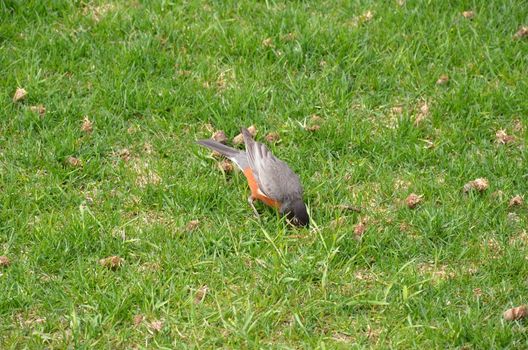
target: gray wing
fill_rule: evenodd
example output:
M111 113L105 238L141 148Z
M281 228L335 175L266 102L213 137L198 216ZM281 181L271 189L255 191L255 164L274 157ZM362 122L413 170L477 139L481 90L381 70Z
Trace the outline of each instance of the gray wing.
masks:
M293 172L286 163L274 156L265 145L254 141L249 133L246 129L242 129L246 146L247 159L255 177L259 185L260 190L268 197L281 201L287 198L302 198L303 190L298 175Z
M207 139L203 139L205 140L201 140L195 141L199 144L206 147L218 152L233 161L242 171L249 166L246 153L228 146L222 144L213 140Z

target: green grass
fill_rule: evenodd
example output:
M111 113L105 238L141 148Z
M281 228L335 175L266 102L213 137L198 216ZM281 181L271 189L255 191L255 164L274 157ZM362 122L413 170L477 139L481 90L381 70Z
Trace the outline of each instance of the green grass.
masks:
M511 39L521 25L528 25L528 3L521 0L459 1L408 0L402 7L395 1L212 1L8 1L0 2L0 252L11 259L11 265L0 269L0 349L82 348L298 348L457 349L528 348L527 323L502 321L503 310L528 302L527 207L508 208L511 196L528 194L526 143L528 124L528 41ZM207 152L193 141L211 136L207 123L235 137L240 126L257 125L260 142L269 131L279 131L282 141L269 147L301 176L313 221L312 229L288 229L272 210L259 205L262 220L256 221L246 201L249 191L241 173L223 175ZM489 179L489 189L483 193L462 194L463 184L480 176ZM116 272L103 268L97 261L115 254L126 260ZM497 145L494 134L501 128L517 139L510 145ZM323 118L318 132L307 132L302 126L315 114ZM423 195L423 202L413 211L403 201L412 192ZM367 220L367 231L358 242L353 229L360 220ZM29 91L25 102L11 102L17 86ZM418 126L414 122L425 100L430 112ZM206 284L209 289L202 303L194 303L196 291ZM85 115L94 123L92 134L80 130ZM340 203L362 207L362 213L342 211ZM29 106L43 104L48 112L41 118ZM67 165L70 155L82 160L82 168ZM451 78L446 86L434 84L442 73ZM465 19L460 12L471 9L477 14L473 20ZM201 221L195 231L185 228L190 220ZM118 152L128 148L131 158L126 162ZM134 316L143 315L145 320L135 327ZM164 322L159 332L151 326L157 320ZM360 16L371 10L372 20ZM391 109L401 105L401 115Z

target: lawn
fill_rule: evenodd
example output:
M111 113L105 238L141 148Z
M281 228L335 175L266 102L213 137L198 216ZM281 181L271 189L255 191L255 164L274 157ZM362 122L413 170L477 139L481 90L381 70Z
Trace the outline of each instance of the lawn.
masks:
M528 2L521 0L459 1L406 0L310 1L37 1L5 0L0 2L0 251L0 333L0 349L71 349L289 348L459 349L528 348L528 322L503 320L503 311L528 302L528 205L511 198L528 194L526 143L528 128L528 37L515 33L528 24ZM217 159L193 141L223 129L230 140L250 124L259 129L256 137L300 174L312 219L310 229L290 229L273 210L258 203L261 218L256 220L246 200L250 190L241 172L219 171ZM18 87L26 90L25 98L12 99ZM266 134L279 133L279 141L266 141ZM418 195L414 209L407 198L412 193Z

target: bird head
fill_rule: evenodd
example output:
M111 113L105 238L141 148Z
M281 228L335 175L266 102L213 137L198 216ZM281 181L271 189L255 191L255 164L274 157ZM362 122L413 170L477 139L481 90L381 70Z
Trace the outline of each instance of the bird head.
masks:
M280 209L280 214L286 217L290 223L296 226L309 226L309 216L305 205L302 199L295 199L293 200L284 202Z

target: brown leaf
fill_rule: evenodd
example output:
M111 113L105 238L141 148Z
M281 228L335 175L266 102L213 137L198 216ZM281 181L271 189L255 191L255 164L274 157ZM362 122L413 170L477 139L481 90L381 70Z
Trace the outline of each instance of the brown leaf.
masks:
M313 114L310 119L309 124L310 125L305 126L305 129L310 132L315 132L319 130L320 129L320 125L323 121L323 118L316 114Z
M149 327L150 330L154 332L160 332L163 328L163 321L159 320L153 320L155 321L150 322Z
M475 12L470 10L466 11L464 11L462 12L462 16L467 19L473 19L475 16Z
M14 95L12 100L13 100L14 103L19 102L23 100L27 97L27 93L28 94L26 90L22 88L17 88Z
M305 129L310 132L315 132L319 130L320 128L320 126L318 125L313 125L311 126L307 126Z
M444 74L445 75L441 75L436 82L437 85L444 85L448 83L449 82L449 78L448 76Z
M489 183L487 179L483 178L478 178L465 184L463 188L463 192L466 193L474 189L475 190L479 192L483 192L488 189L489 185Z
M38 113L40 117L42 117L44 116L46 112L46 108L41 104L37 104L39 105L32 106L31 105L30 110L35 113Z
M265 136L265 140L270 143L272 143L276 142L280 140L280 137L278 133L276 132L270 132Z
M255 125L252 125L247 128L247 129L249 133L250 133L252 137L255 137L258 131Z
M523 202L523 197L519 195L512 197L509 203L509 207L520 206L522 206L524 201Z
M514 39L521 39L527 36L528 36L528 26L521 26L518 31L514 34Z
M212 139L220 143L225 144L227 143L228 139L224 131L222 130L218 130L212 135Z
M83 118L83 122L81 126L81 131L86 133L88 134L92 132L93 130L93 125L88 116L86 116Z
M242 134L241 133L239 134L233 138L233 144L235 145L239 145L244 143L244 139Z
M142 323L145 318L142 314L138 314L134 316L133 321L134 326L138 326Z
M234 168L232 163L230 160L226 159L225 159L218 163L218 165L219 169L223 172L225 173L229 173L233 172Z
M6 267L10 265L11 263L10 259L6 256L0 256L0 267Z
M233 138L233 144L235 145L239 145L244 143L244 139L242 133L239 134ZM255 125L252 125L247 128L247 129L249 133L250 133L252 137L255 137L257 133L257 127L256 129Z
M194 302L195 304L199 304L203 302L209 289L207 285L205 285L203 286L197 290L194 298Z
M199 227L200 221L198 220L190 220L186 227L186 230L190 232L193 231Z
M270 37L266 38L262 41L262 45L265 47L272 47L270 48L274 47L273 41Z
M73 167L80 167L82 166L82 162L78 158L71 156L69 157L68 157L66 161L68 165L72 166Z
M110 256L99 260L99 264L104 267L112 270L116 270L123 265L124 261L123 259L118 256Z
M365 232L366 230L366 224L364 221L360 221L355 227L354 230L354 234L356 239L360 239Z
M503 317L506 321L510 321L519 320L525 318L528 314L528 307L525 305L520 305L522 306L515 307L507 310L503 313Z
M495 135L496 139L496 143L501 144L509 144L514 142L515 141L515 137L507 134L505 130L503 129L501 129L497 131Z
M414 209L422 200L423 196L412 193L406 198L405 202L407 206L411 209Z
M485 191L489 187L489 183L487 179L483 178L478 178L473 181L473 189L474 187L477 191L481 192Z

